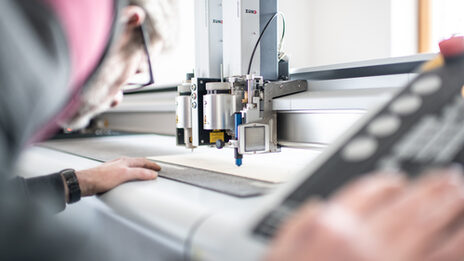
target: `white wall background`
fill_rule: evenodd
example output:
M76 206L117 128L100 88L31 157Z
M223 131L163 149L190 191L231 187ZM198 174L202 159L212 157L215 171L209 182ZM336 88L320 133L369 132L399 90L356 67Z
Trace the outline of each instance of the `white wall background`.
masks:
M417 0L294 0L290 1L280 0L279 9L286 15L287 27L287 34L285 44L285 49L289 55L292 68L323 65L397 56L411 55L417 52Z
M279 0L279 9L286 15L287 31L284 47L291 59L291 67L296 68L331 64L413 54L417 52L417 0ZM156 84L165 85L177 83L184 79L185 73L191 72L194 66L194 0L180 0L180 9L178 15L180 25L178 45L168 53L154 59L154 72ZM463 0L434 0L438 1L453 1L464 2Z
M194 0L179 0L179 13L174 15L178 16L179 28L177 43L172 49L152 59L153 60L155 84L159 86L177 84L184 80L186 73L192 72L194 67Z
M432 34L431 38L432 43L432 47L434 51L439 51L438 44L439 42L455 34L461 35L464 34L464 0L432 0Z

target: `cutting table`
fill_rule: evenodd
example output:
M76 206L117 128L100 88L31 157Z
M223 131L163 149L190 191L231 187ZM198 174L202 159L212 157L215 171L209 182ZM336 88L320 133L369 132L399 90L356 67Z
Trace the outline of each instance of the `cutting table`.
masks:
M167 260L184 260L189 241L196 228L215 213L234 211L238 216L254 213L255 209L264 205L272 198L279 185L292 175L297 175L297 167L288 165L294 173L285 173L285 177L279 180L265 181L254 178L203 171L209 176L205 180L198 169L196 174L199 178L165 175L162 170L155 181L136 181L127 183L96 197L84 198L78 203L70 206L58 217L76 224L84 222L86 226L80 230L87 233L89 240L96 242L101 241L117 246L115 257L120 260L133 259L137 256L139 260ZM175 138L170 136L154 135L124 135L120 136L76 139L54 140L35 145L27 150L22 156L20 162L28 162L19 166L19 174L28 177L52 173L65 168L84 169L94 167L104 161L123 156L133 156L137 157L150 155L158 158L191 155L191 152L175 146ZM288 154L292 157L287 160L280 160L283 167L289 162L295 162L294 156L300 154L310 160L318 155L320 151L296 150L284 149L280 156ZM165 169L172 168L172 164L163 162L159 164ZM226 162L230 158L226 150L222 156ZM213 154L217 151L207 148ZM214 161L222 158L216 155ZM270 153L271 160L276 158ZM213 179L207 184L201 183ZM248 162L254 162L251 157ZM233 193L235 188L237 193Z

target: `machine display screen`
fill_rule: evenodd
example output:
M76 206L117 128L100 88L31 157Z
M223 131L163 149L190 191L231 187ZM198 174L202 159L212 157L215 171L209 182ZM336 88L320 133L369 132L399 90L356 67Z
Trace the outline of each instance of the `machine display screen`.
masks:
M265 128L264 126L261 126L257 127L246 127L245 130L245 151L247 152L260 151L264 151L265 149Z

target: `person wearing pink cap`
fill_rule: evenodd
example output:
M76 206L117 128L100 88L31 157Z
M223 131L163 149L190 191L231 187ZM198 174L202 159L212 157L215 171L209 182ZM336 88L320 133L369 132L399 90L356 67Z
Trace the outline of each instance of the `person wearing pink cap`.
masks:
M68 203L76 202L83 196L89 196L107 191L124 182L132 180L148 180L156 178L160 167L156 164L143 158L121 158L92 169L77 171L68 169L49 175L28 179L14 176L14 166L22 149L33 143L50 137L61 128L83 128L93 116L120 102L122 97L121 88L138 69L149 60L149 53L161 50L170 44L175 27L176 0L7 0L0 2L0 123L0 236L0 260L39 260L87 259L67 256L69 246L76 242L71 233L65 233L66 229L55 227L48 214L62 211ZM100 260L105 257L104 250L101 255L94 255L91 259ZM64 251L48 251L50 245Z
M24 1L7 1L2 4L2 16L6 23L2 23L2 73L8 74L0 80L6 101L1 103L15 102L15 117L8 117L6 109L2 113L8 121L1 123L5 132L9 128L14 129L8 141L10 153L1 153L12 164L20 149L30 142L39 141L51 136L60 128L71 128L75 129L85 127L93 116L119 103L122 97L121 88L127 81L149 57L149 50L158 50L169 44L170 30L173 24L170 14L174 12L176 8L174 1L159 1L133 0L129 1L101 0L97 1L91 0L68 1L58 0L36 0L32 3ZM160 166L146 159L122 158L102 165L94 169L79 171L68 170L46 176L29 179L15 177L14 184L32 200L44 202L56 212L65 208L65 202L74 203L82 197L104 192L128 180L147 180L156 178Z
M102 242L98 251L86 252L86 244L72 228L72 224L65 228L55 224L49 214L63 210L66 204L78 201L81 196L88 196L107 191L124 182L131 180L147 180L155 178L161 167L144 159L124 158L109 162L93 169L78 171L67 169L54 174L30 179L11 178L16 160L21 150L29 144L49 137L61 127L76 129L85 126L94 115L120 102L122 97L121 88L142 63L150 59L149 51L158 50L169 44L174 22L175 2L171 0L0 0L0 246L0 260L111 260L111 247ZM285 260L461 260L464 255L464 226L463 222L464 204L464 182L461 169L438 170L440 175L429 175L412 183L400 175L375 175L357 181L345 187L327 200L312 200L284 225L277 235L266 258L272 261ZM152 79L144 85L152 84Z

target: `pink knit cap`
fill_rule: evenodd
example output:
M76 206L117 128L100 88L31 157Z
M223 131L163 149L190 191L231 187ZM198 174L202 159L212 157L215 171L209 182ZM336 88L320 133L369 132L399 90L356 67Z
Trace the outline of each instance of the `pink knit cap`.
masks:
M51 136L58 130L57 122L69 118L75 114L80 104L79 94L81 89L92 74L96 70L108 44L111 35L115 12L115 0L41 0L52 9L57 16L65 32L70 53L71 67L71 75L68 88L73 95L70 99L66 107L38 132L33 139L33 141L39 141Z

